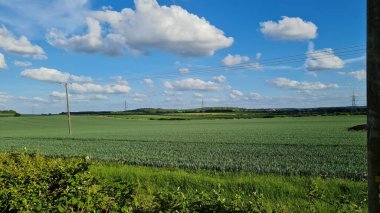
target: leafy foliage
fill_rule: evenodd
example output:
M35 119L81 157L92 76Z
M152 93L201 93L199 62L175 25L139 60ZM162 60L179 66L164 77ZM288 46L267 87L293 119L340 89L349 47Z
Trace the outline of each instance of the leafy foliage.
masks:
M159 192L154 194L151 202L147 204L139 200L133 187L127 183L121 180L108 183L100 183L88 170L89 163L84 159L71 159L49 158L43 157L39 155L34 155L11 153L13 154L0 154L0 211L5 212L105 212L264 212L262 199L262 195L255 192L251 195L249 201L244 200L241 195L236 194L234 199L230 200L226 199L223 195L223 191L220 187L210 193L202 192L189 196L179 190L172 192Z

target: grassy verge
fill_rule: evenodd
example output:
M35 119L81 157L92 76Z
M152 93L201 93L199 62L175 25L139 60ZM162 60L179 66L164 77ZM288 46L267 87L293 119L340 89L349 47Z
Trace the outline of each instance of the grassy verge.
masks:
M307 211L326 212L353 211L366 212L366 182L358 182L342 179L322 179L318 177L283 176L267 175L257 175L249 173L239 173L217 172L202 170L189 171L180 169L172 169L132 166L117 164L98 164L91 165L90 171L101 180L115 180L122 179L131 183L135 183L141 199L150 200L157 192L164 191L175 191L179 189L186 195L191 196L199 191L211 192L217 189L221 189L228 200L237 194L241 195L246 200L250 199L249 195L253 193L261 194L264 207L266 212L303 212Z

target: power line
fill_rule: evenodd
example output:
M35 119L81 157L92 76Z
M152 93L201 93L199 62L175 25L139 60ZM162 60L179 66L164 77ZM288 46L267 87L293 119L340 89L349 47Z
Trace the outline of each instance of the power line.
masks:
M271 66L284 65L296 63L306 61L307 57L312 56L312 58L318 60L332 58L337 56L341 57L345 57L352 56L365 53L366 50L364 45L357 45L355 46L336 49L332 55L326 50L319 50L302 54L295 55L262 60L258 62L245 62L238 65L230 66L224 65L204 68L192 69L188 75L200 74L221 71L251 70L256 69L265 68L265 66ZM139 76L137 77L125 78L130 81L133 80L141 80L147 78L153 79L173 77L179 77L179 74L176 70L175 72L171 71L172 72L165 72L158 74ZM96 80L93 82L102 82L111 81L111 79L107 80ZM316 53L327 53L327 55L321 56L316 55Z

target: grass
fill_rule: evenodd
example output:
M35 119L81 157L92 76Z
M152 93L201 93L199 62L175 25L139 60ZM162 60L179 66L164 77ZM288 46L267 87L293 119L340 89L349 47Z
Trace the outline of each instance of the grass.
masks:
M191 195L197 190L208 191L221 187L228 198L237 193L245 195L255 192L262 194L265 207L269 213L275 207L282 206L290 212L305 212L305 209L310 209L311 201L318 212L337 212L339 207L330 204L342 198L347 202L358 205L361 209L360 212L366 212L366 182L358 182L341 179L324 179L317 177L306 177L292 176L288 177L271 175L259 175L241 172L240 173L208 171L206 170L188 171L180 169L171 169L153 168L115 164L95 164L91 166L90 171L97 177L104 180L115 179L124 179L128 182L137 184L137 190L143 198L147 199L155 193L161 191L176 191L178 188L186 194ZM310 200L310 190L317 189L318 193L322 194L323 199Z
M315 176L361 180L366 177L366 146L365 142L366 134L362 132L348 132L346 128L365 122L365 116L352 116L284 118L229 120L193 120L179 121L131 120L92 116L73 116L73 137L67 137L66 117L62 116L15 117L0 118L0 151L21 150L25 147L31 152L38 152L45 155L62 157L83 156L87 155L96 160L124 163L134 165L183 168L192 170L203 169L222 171L236 171L253 172L257 174L265 174Z

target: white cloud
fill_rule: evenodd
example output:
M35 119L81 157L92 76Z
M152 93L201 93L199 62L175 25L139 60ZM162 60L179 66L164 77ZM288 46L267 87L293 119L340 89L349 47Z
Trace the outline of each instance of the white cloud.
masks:
M234 55L229 54L224 58L222 60L222 64L226 66L234 66L244 63L248 62L251 59L247 56L243 56L239 55L240 54Z
M294 89L303 90L318 90L334 88L338 88L338 85L336 84L327 84L319 82L305 82L307 81L300 82L295 80L291 80L287 78L278 78L270 80L267 82L277 87L282 88Z
M366 61L366 56L360 56L358 57L352 58L344 60L345 63L347 64L351 63L364 62Z
M341 75L348 76L358 79L356 80L362 80L366 79L366 71L364 70L358 70L360 71L344 72L337 72Z
M50 102L49 101L43 98L39 97L32 97L32 101L35 102L46 103Z
M224 101L223 99L217 98L205 98L201 99L197 99L198 103L199 102L203 101L205 103L203 104L214 103L219 103Z
M92 80L92 78L88 76L78 76L70 74L70 80L76 82L91 82Z
M235 101L239 101L256 100L263 100L264 98L261 94L253 92L246 94L238 90L232 90L229 95L229 97L233 99Z
M1 48L8 53L15 54L21 56L27 57L31 57L35 59L47 59L47 58L44 51L41 47L37 45L33 45L28 39L28 38L24 36L20 36L19 38L15 38L13 34L4 27L6 26L1 26L0 29L0 48Z
M103 5L102 7L101 5L101 10L105 11L107 10L111 10L114 8L112 6L108 5L107 6Z
M255 92L251 92L250 94L249 92L249 99L256 100L261 100L265 98L260 94Z
M63 99L66 98L66 93L62 92L54 91L50 94L51 97Z
M27 0L13 0L11 1L0 1L0 22L12 27L16 32L24 34L27 33L28 36L38 37L45 34L46 29L57 28L67 31L71 31L78 28L79 26L83 24L85 18L85 14L88 13L90 5L88 0L59 0L47 1L39 0L35 1Z
M36 69L27 69L21 72L21 76L24 77L36 80L54 82L63 83L68 82L70 78L70 74L68 73L61 72L55 69L51 69L43 67Z
M257 54L256 52L256 60L260 60L262 56L262 53L258 52Z
M3 54L1 52L0 55L0 69L4 69L7 68L7 65Z
M277 22L271 21L260 22L261 29L260 30L264 35L269 37L273 39L282 40L302 40L313 39L317 37L317 27L313 22L305 21L298 17L291 17L283 16L282 19Z
M1 92L0 93L0 104L3 104L10 100L12 98L13 97L7 94L8 93Z
M32 66L32 63L28 61L20 61L17 60L13 61L13 63L15 66L22 67L27 67Z
M112 77L111 79L116 81L118 85L119 84L124 85L129 85L128 81L126 80L121 76L114 76L116 77Z
M225 76L221 75L219 76L217 76L213 77L213 80L218 83L222 83L226 82L227 78Z
M183 95L183 92L177 91L166 90L162 93L165 95L174 96L179 96Z
M27 69L21 72L21 76L24 77L36 80L52 82L61 83L66 83L70 81L81 82L89 82L93 80L89 77L85 76L77 76L66 72L62 72L55 69L46 68L44 67L40 67L42 68L34 69Z
M319 50L314 50L314 46L313 42L309 42L309 50L307 54L307 58L305 64L306 69L309 71L317 71L324 70L339 69L344 68L345 64L345 62L337 56L334 53L332 48L327 48Z
M131 96L135 98L141 98L148 97L144 94L140 93L136 92L137 93L133 93Z
M88 29L88 33L82 36L78 36L78 35L67 38L67 36L55 30L50 31L47 37L48 41L51 45L56 46L64 47L65 49L77 52L95 53L99 52L107 55L116 56L121 55L124 51L124 47L125 39L119 35L113 34L109 34L105 37L102 36L102 31L101 24L96 20L92 18L88 17L86 21Z
M91 83L85 83L81 84L77 83L73 83L69 85L70 91L74 92L75 93L101 93L118 94L129 93L131 89L131 87L127 84L118 84L106 85L102 85Z
M244 97L244 93L240 92L242 91L236 90L232 90L230 94L229 95L230 97L234 99L238 99Z
M78 102L96 100L107 100L108 98L108 97L102 94L97 94L88 96L84 95L73 94L69 94L70 101L76 101ZM66 93L62 92L54 91L50 94L50 96L53 100L54 101L60 101L66 99Z
M149 87L153 87L154 85L154 83L152 79L144 79L145 84Z
M250 63L245 65L245 66L247 69L251 69L259 71L262 71L263 70L263 66L259 63L255 62L254 63Z
M166 81L163 85L167 88L181 91L184 90L197 90L212 91L216 91L220 90L219 86L215 82L207 81L208 82L198 79L189 78L181 80L172 82Z
M190 72L189 68L181 68L179 71L180 74L184 75L189 73Z
M193 96L198 98L202 98L203 96L203 94L199 93L193 93Z
M193 56L206 56L213 55L216 50L228 47L232 45L233 41L233 37L225 37L224 32L209 23L205 18L201 18L193 14L178 6L160 6L156 0L135 0L136 11L130 8L126 8L119 12L110 10L102 11L95 11L91 13L87 23L89 29L88 34L81 36L74 36L68 37L56 32L51 32L49 36L49 40L51 44L75 51L91 53L96 52L111 55L119 55L123 53L124 48L128 48L131 53L146 53L152 48L186 57ZM100 22L109 25L102 33ZM90 38L94 41L89 43Z

